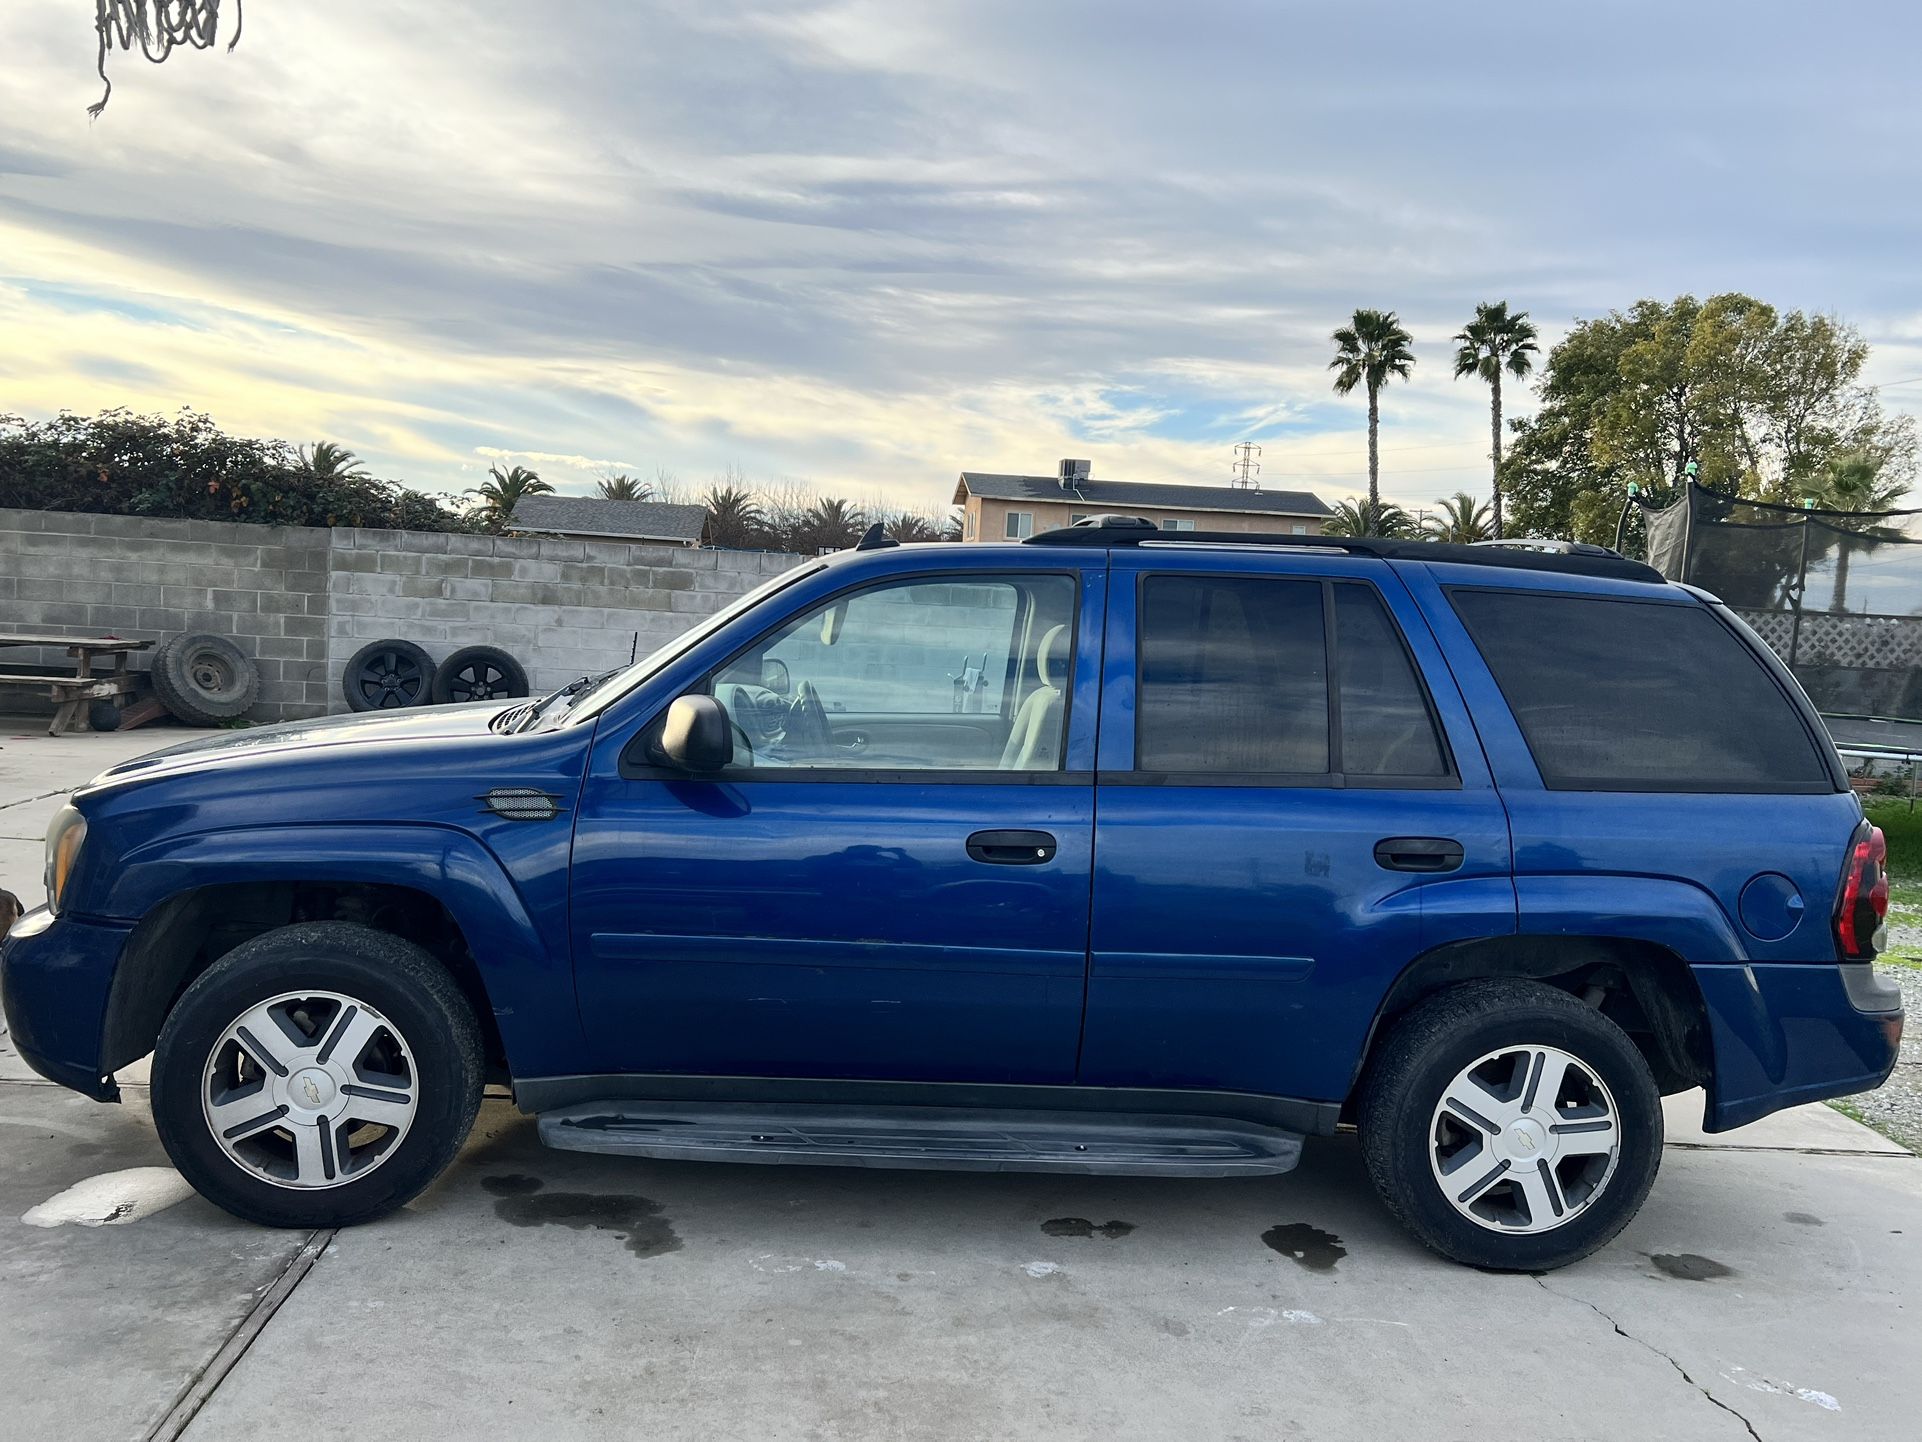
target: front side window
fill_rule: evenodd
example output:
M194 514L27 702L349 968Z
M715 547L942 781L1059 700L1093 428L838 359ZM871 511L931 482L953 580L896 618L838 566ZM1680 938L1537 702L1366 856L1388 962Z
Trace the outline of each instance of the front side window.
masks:
M1030 512L1009 512L1006 516L1005 536L1010 539L1027 539L1033 534L1034 514Z
M921 579L859 591L824 604L781 627L715 674L712 689L733 726L734 770L793 769L1046 771L1060 768L1076 606L1075 582L1064 575Z
M1139 628L1138 770L1175 774L1370 779L1436 780L1450 775L1449 761L1412 659L1378 594L1365 584L1275 578L1166 575L1144 581Z
M1834 789L1833 778L1793 703L1747 646L1705 607L1529 592L1452 590L1450 600L1495 677L1548 788L1559 790L1726 792L1820 792Z

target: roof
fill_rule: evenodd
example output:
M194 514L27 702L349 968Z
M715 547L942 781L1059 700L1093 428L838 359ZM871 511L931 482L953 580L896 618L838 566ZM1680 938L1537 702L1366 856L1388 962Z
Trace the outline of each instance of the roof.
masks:
M1227 487L1098 480L1082 480L1065 489L1057 476L1033 476L962 472L954 499L958 505L970 494L988 499L1043 502L1077 502L1100 508L1144 508L1313 517L1329 517L1333 510L1312 492L1239 489Z
M621 501L579 496L541 495L522 498L516 505L506 528L512 531L529 531L635 540L699 542L708 516L703 506L640 501Z
M1538 570L1666 585L1660 571L1604 547L1574 543L1553 550L1502 542L1463 544L1371 537L1267 535L1226 532L1165 532L1145 523L1118 516L1092 523L1044 532L1021 543L1026 546L1145 547L1175 546L1184 549L1211 546L1244 549L1268 546L1297 550L1326 549L1390 560L1465 565L1503 569Z

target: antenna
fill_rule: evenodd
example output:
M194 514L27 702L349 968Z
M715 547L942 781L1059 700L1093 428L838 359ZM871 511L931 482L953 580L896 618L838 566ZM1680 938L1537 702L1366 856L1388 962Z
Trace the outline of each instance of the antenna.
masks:
M1262 448L1251 442L1241 442L1234 447L1238 459L1231 465L1232 485L1237 489L1260 491L1260 484L1257 478L1262 469L1258 458L1262 453Z

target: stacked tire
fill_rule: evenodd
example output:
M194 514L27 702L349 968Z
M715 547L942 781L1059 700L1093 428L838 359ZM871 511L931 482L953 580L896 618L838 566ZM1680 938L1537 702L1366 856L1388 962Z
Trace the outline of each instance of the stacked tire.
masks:
M526 670L506 651L486 644L459 648L437 665L421 646L400 638L388 638L368 643L349 660L342 682L348 706L358 712L509 699L530 694Z

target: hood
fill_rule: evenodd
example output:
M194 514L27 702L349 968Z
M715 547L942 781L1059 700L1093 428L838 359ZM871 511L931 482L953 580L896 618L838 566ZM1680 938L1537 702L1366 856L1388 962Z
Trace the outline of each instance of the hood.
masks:
M91 790L124 781L151 779L245 758L249 760L325 748L361 749L476 737L487 733L494 716L522 702L515 700L378 711L214 732L115 766L95 777L83 790Z

